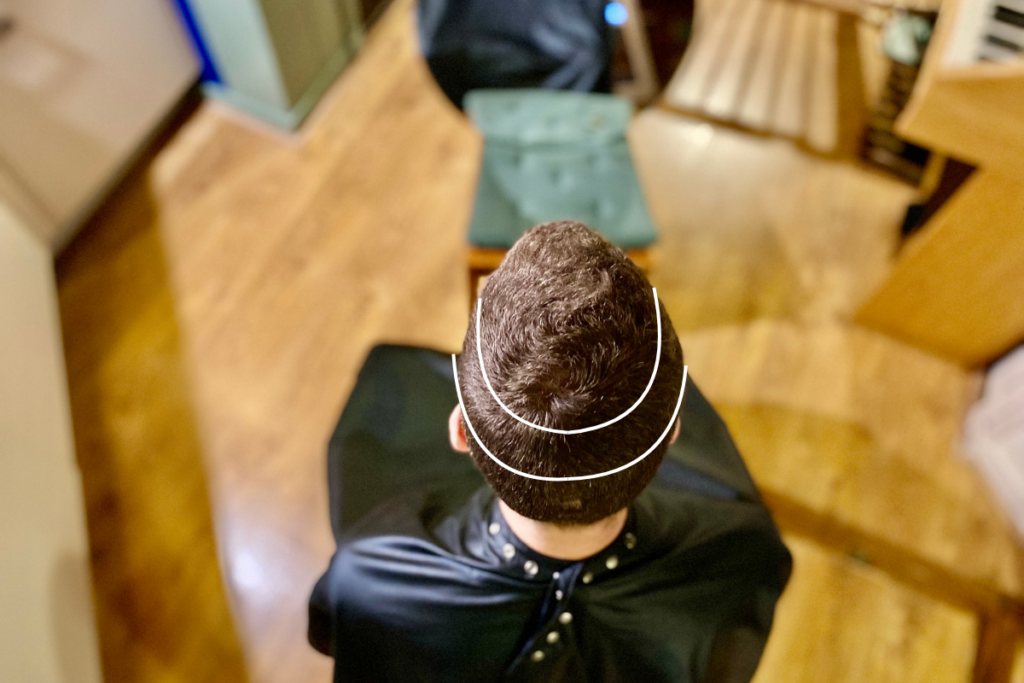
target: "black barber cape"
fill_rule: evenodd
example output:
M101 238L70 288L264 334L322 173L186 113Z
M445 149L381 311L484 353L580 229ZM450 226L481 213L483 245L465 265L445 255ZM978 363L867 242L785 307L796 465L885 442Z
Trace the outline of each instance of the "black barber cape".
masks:
M494 497L468 456L451 452L447 439L447 415L457 403L449 356L421 349L380 345L370 353L332 439L328 455L332 520L339 547L310 600L309 641L319 650L336 658L335 682L475 682L522 681L623 682L748 681L754 673L772 623L774 606L790 574L791 560L721 420L692 383L687 383L680 438L671 446L655 480L632 505L624 531L608 549L585 561L567 562L540 555L522 544L505 524Z

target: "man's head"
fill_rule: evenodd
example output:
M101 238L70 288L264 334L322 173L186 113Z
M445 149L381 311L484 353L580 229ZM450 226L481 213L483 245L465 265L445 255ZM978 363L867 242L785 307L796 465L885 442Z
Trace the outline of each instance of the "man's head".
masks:
M504 411L489 392L480 371L476 335L480 333L483 359L492 387L509 409L524 419L546 427L568 430L597 425L623 413L642 395L653 373L658 335L653 295L647 279L623 252L580 223L565 221L536 226L519 240L487 282L482 294L481 330L477 330L474 310L459 362L459 377L464 405L473 428L490 451L503 462L521 471L544 476L575 476L603 472L628 463L651 447L668 426L678 398L683 370L682 352L668 316L662 309L662 360L652 387L643 402L625 418L609 426L583 434L557 435L524 425ZM620 473L591 480L546 482L526 478L499 467L482 450L470 433L466 435L471 455L498 496L513 510L533 520L558 524L591 524L627 507L651 481L669 443L667 439L645 459Z

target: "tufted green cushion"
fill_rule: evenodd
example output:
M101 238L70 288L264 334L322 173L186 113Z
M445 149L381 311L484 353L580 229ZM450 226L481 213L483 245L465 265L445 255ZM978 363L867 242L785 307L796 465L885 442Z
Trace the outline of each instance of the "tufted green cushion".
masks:
M639 248L652 244L656 237L629 153L625 135L632 109L629 103L614 96L546 90L477 90L468 94L464 103L467 112L485 137L483 161L469 234L470 245L509 248L524 231L538 223L572 218L588 225L622 248Z
M483 89L469 92L464 101L465 111L488 140L527 144L541 143L568 144L575 143L596 144L621 138L625 135L632 113L632 103L612 95L540 89Z

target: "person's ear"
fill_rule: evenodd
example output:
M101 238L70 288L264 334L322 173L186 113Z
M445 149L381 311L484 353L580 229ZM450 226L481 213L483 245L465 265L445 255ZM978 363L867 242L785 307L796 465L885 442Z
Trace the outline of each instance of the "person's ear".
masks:
M673 444L677 439L680 433L681 425L681 420L677 419L675 426L670 438L669 445Z
M450 444L454 451L464 453L469 453L469 448L463 423L461 409L460 405L456 405L450 415L448 422L448 428Z

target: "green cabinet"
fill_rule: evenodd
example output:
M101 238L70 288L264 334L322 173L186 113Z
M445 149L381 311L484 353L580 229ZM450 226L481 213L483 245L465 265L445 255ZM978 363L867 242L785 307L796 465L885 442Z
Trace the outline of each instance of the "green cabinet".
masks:
M355 0L189 0L189 5L222 82L205 84L206 93L278 126L295 129L359 48L363 36L360 4Z

